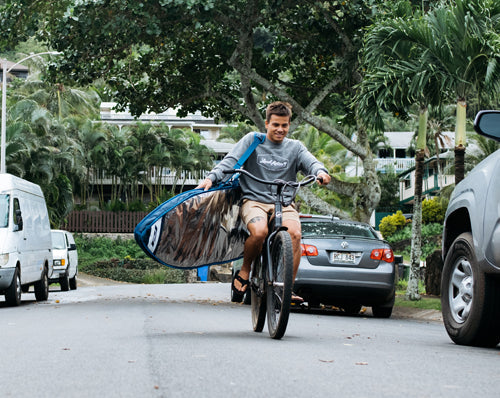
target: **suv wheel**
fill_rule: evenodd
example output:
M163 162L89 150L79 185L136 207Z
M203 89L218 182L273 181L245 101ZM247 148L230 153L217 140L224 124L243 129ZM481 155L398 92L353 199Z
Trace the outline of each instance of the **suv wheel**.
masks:
M457 344L487 347L495 347L500 341L500 283L490 275L485 274L480 270L475 256L472 235L468 233L462 233L455 240L449 250L445 260L442 276L441 287L441 300L444 325L450 338Z

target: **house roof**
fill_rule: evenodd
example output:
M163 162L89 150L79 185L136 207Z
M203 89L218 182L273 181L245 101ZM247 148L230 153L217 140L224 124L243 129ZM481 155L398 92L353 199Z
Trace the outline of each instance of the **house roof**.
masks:
M231 143L224 142L212 140L201 140L200 143L210 148L215 152L219 154L226 154L230 152L233 148L235 144Z
M2 68L0 68L0 72L4 71L3 70L3 64L6 63L6 67L8 71L11 68L13 69L9 71L12 73L19 72L25 72L25 73L29 72L29 68L23 65L19 64L17 66L15 62L13 62L3 59L0 59L0 63L2 66ZM16 66L13 68L12 68L15 64Z
M385 137L387 137L388 141L390 147L395 148L408 148L410 145L414 135L414 132L406 132L402 131L404 132L384 132Z
M415 133L410 131L403 131L401 132L384 132L385 138L386 136L388 140L389 146L395 149L398 148L408 148L414 140ZM454 147L454 132L442 132L444 148L449 149Z

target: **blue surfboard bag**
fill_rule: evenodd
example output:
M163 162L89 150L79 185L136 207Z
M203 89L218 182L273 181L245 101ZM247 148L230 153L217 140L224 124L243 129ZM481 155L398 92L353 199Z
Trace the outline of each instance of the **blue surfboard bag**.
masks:
M229 262L242 257L244 244L248 233L239 216L241 200L241 191L237 174L228 180L224 181L207 191L200 189L194 189L179 194L163 203L145 217L136 227L134 231L134 237L141 248L153 259L169 267L184 269L191 269ZM265 135L261 133L255 133L254 141L233 168L241 168L244 163L257 146L265 140Z

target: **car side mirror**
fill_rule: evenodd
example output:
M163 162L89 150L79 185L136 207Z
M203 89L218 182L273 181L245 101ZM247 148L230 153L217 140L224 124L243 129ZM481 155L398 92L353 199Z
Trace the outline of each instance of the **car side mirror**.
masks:
M77 249L76 244L72 243L71 245L70 243L68 250L75 250Z
M500 141L500 111L488 110L478 112L474 121L474 128L477 133L487 137L495 140Z

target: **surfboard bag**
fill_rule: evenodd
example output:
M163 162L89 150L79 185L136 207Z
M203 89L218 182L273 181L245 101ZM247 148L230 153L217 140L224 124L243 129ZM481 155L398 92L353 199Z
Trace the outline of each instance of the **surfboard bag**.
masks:
M178 194L159 206L145 217L136 227L134 231L134 237L141 248L153 259L167 266L183 269L191 269L233 261L243 256L244 243L248 233L239 216L241 200L241 192L237 174L227 180L220 183L209 190L195 189ZM233 168L241 168L244 163L257 146L265 140L265 135L261 133L255 133L254 141Z

